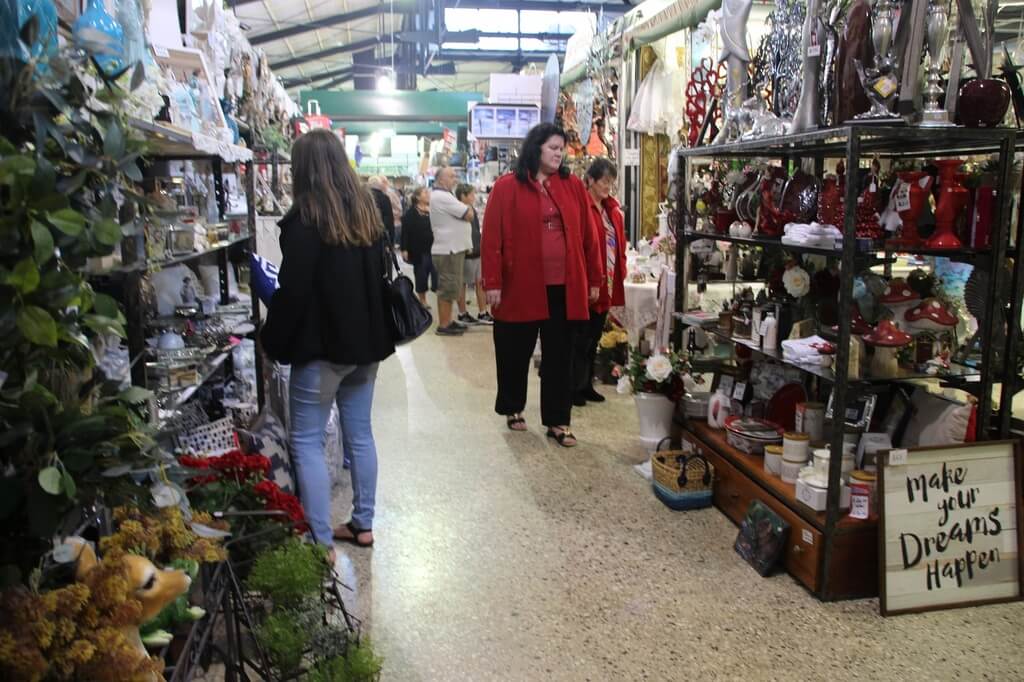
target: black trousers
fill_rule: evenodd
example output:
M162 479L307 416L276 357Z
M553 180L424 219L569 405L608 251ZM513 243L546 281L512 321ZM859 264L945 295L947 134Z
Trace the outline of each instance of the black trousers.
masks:
M541 394L540 398L542 423L547 426L570 425L572 402L572 366L574 338L577 323L568 321L566 315L566 292L564 286L547 286L549 316L547 320L528 322L508 322L496 321L493 328L498 388L495 410L498 414L506 416L522 412L526 406L528 381L531 359L539 332L542 348L541 375Z
M574 345L573 372L573 385L575 391L583 391L592 387L597 350L604 328L608 312L599 313L591 310L588 322L582 323Z

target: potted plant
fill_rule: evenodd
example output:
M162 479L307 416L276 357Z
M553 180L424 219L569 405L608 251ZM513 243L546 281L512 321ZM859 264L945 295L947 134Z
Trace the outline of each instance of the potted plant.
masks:
M689 364L685 358L668 349L662 349L648 356L636 349L630 349L629 364L619 370L620 376L617 389L622 394L629 392L633 394L638 411L641 441L652 452L661 440L669 435L676 404L685 394L684 376L688 374Z

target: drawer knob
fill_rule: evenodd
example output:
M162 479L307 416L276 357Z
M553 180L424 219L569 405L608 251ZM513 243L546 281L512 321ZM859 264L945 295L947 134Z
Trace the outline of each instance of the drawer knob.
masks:
M799 554L804 552L804 548L799 545L794 545L793 547L793 551L795 554Z

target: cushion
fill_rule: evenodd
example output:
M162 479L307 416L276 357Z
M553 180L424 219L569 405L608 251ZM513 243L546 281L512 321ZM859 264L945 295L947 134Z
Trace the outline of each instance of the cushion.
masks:
M287 432L280 418L270 408L265 408L255 420L250 431L246 435L246 449L250 452L257 452L269 458L271 462L269 477L274 482L284 491L294 494L296 490L290 456L288 451Z

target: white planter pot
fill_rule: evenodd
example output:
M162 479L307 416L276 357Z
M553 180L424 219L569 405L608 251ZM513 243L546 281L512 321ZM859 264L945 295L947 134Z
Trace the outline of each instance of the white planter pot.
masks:
M661 394L649 393L636 393L634 397L638 413L640 438L645 447L650 451L654 451L659 442L670 435L675 405L669 398Z

